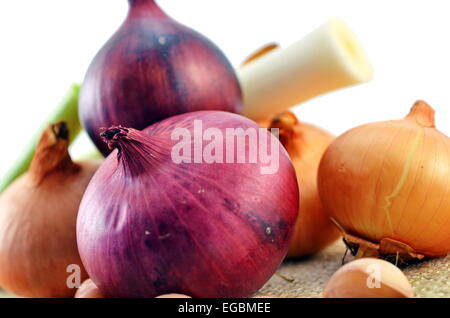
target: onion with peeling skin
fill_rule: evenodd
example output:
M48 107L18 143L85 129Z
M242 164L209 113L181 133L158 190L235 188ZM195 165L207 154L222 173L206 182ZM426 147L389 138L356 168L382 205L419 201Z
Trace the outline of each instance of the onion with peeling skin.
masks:
M407 261L412 258L434 257L446 255L450 250L450 139L435 128L433 109L423 101L417 101L404 120L398 120L368 124L352 129L336 139L325 152L320 165L318 179L319 193L326 211L329 215L343 231L345 241L352 251L359 256L376 256L398 258Z
M76 289L69 288L67 283L71 274L68 270L68 266L73 264L78 265L80 270L72 273L82 279L87 277L80 259L76 243L76 219L80 201L89 181L100 164L99 159L73 163L68 153L68 130L64 122L49 126L43 133L39 142L29 171L13 182L0 196L0 286L9 292L26 297L72 297Z
M293 237L287 257L292 258L304 257L312 254L318 252L337 240L341 235L337 228L330 220L324 210L319 197L317 186L317 174L320 161L325 150L333 140L334 136L321 128L305 123L299 122L296 117L292 112L285 112L272 119L269 128L278 128L280 141L288 152L295 168L300 191L301 201L298 217Z
M89 276L107 297L144 297L149 298L168 293L178 293L199 297L246 297L257 291L271 277L286 255L297 216L299 199L297 182L294 169L286 152L274 136L250 120L238 115L224 112L207 111L189 113L172 117L149 127L144 132L122 127L109 128L102 135L109 146L118 149L111 153L93 178L82 200L77 223L77 235L80 254ZM279 169L273 174L261 174L261 167L268 166L259 160L255 163L236 163L238 153L234 152L233 163L174 163L170 153L177 142L170 139L175 128L184 129L193 135L193 120L202 120L203 129L216 128L224 138L217 143L223 144L225 155L226 143L232 139L225 134L225 128L255 129L264 142L272 144L269 148L279 157ZM256 146L248 141L242 154L248 155ZM192 139L185 140L187 145L192 146ZM210 143L203 141L203 150Z

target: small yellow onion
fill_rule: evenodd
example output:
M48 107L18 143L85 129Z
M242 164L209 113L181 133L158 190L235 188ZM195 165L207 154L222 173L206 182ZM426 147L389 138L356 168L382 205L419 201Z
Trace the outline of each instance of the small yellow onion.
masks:
M299 122L294 114L290 112L285 112L273 118L269 128L279 128L279 139L288 152L295 168L300 191L300 201L299 216L297 220L293 237L287 257L292 258L306 256L318 252L335 241L340 237L340 233L334 224L330 221L321 204L317 188L317 174L320 160L327 147L333 141L334 136L320 128L306 123Z
M77 291L74 298L106 298L94 282L89 278L83 282L83 283ZM154 298L190 298L192 297L180 294L165 294L167 295L162 295Z
M106 298L103 294L91 279L86 279L81 285L78 289L74 297L75 298ZM159 296L154 298L190 298L192 297L186 295L180 294L167 294Z
M191 297L186 295L180 294L167 294L163 295L155 297L156 298L193 298Z
M373 123L354 128L336 139L329 147L323 157L319 168L318 183L320 197L327 213L345 233L344 239L353 252L359 256L369 256L398 257L405 260L413 258L436 257L450 253L450 139L435 128L433 109L423 101L417 101L408 116L402 120Z
M323 296L326 298L409 298L413 297L413 290L408 280L402 272L402 271L392 264L386 261L372 258L362 258L347 264L342 267L332 276L324 290Z
M76 292L74 298L105 298L104 296L95 284L91 279L86 279L81 285Z

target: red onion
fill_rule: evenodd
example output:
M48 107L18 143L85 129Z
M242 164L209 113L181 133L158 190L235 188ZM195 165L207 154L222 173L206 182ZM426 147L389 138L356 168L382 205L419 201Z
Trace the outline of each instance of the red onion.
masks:
M108 154L109 150L99 136L99 129L116 125L122 125L139 129L143 129L156 122L174 115L192 111L205 110L220 110L239 113L241 109L241 90L233 68L219 48L204 36L180 24L169 17L151 0L129 0L130 10L125 22L99 52L88 69L81 91L79 109L81 121L95 144L104 154Z
M82 201L77 222L77 235L80 254L88 274L102 292L109 297L153 297L163 294L176 293L190 295L194 297L247 297L259 289L273 274L287 253L298 210L298 188L295 172L287 153L275 137L252 121L239 115L216 111L203 111L178 115L152 125L143 132L129 128L113 127L101 134L110 147L117 148L107 158L93 178ZM261 168L268 165L259 160L255 163L205 163L175 163L172 159L171 152L179 141L170 139L175 128L185 128L189 133L194 134L194 120L201 120L204 132L213 127L223 134L223 147L232 139L239 140L225 134L227 128L255 129L264 140L255 146L259 148L266 142L271 145L268 152L279 156L278 172L271 174L261 174ZM245 159L254 150L255 144L247 142L245 146ZM204 149L212 142L204 141L200 143ZM186 145L192 146L195 141L185 139ZM232 159L236 162L238 156L236 151Z

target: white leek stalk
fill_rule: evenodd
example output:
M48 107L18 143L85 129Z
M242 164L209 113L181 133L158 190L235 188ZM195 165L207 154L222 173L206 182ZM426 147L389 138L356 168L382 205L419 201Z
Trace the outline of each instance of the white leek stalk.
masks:
M284 49L276 48L251 62L246 64L237 70L243 91L244 105L244 115L255 120L260 120L280 112L316 96L344 87L369 81L372 77L373 73L369 60L354 34L342 21L336 18L332 18L302 39Z

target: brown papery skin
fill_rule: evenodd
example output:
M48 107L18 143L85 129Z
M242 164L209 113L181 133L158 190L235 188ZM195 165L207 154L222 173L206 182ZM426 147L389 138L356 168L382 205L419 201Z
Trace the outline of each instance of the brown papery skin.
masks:
M407 260L411 258L432 257L446 255L450 250L450 139L435 128L434 121L434 110L423 101L417 101L406 119L368 124L352 129L336 139L330 146L324 155L320 165L318 181L319 192L326 211L345 232L362 240L356 244L359 249L359 256L369 255L382 256L396 255Z
M76 220L78 209L82 196L89 181L99 165L99 161L88 161L77 163L72 162L67 151L68 143L67 137L68 133L63 122L48 127L41 138L29 172L25 173L0 195L0 286L9 292L26 297L72 297L77 289L67 288L67 280L73 272L67 272L67 266L71 264L79 265L82 280L87 278L79 256L76 241Z
M278 128L280 140L288 152L295 168L300 192L300 202L299 215L297 220L293 237L287 256L289 258L295 258L307 256L316 253L329 245L338 239L341 235L336 226L330 221L321 204L317 188L317 174L320 160L327 147L333 141L334 136L322 129L310 124L299 122L293 113L289 112L284 112L273 119L269 128ZM260 123L264 125L264 121Z

